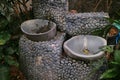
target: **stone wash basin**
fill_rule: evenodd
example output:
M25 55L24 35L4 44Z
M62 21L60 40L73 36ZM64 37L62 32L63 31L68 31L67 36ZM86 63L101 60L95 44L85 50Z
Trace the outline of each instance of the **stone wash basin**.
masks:
M46 41L50 40L54 38L56 34L56 24L55 23L50 21L50 23L48 20L36 19L32 19L34 20L29 20L24 22L21 24L21 28L22 32L26 35L27 38L33 41Z
M64 50L67 55L73 58L77 59L90 60L94 60L99 58L103 56L104 52L103 50L102 52L100 48L106 45L107 45L107 43L105 39L97 36L87 35L86 34L86 38L84 35L80 35L78 36L72 37L71 39L67 40L64 44ZM84 51L84 47L87 46L88 53L85 53Z

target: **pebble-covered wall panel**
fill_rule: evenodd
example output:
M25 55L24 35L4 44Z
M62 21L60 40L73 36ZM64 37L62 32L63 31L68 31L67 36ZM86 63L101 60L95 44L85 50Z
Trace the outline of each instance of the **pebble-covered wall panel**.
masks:
M70 14L66 15L66 24L67 22L66 33L67 33L72 36L83 34L90 34L93 30L105 28L104 27L109 24L108 20L105 18L109 18L109 17L108 13L100 12L91 12L89 13L84 13Z

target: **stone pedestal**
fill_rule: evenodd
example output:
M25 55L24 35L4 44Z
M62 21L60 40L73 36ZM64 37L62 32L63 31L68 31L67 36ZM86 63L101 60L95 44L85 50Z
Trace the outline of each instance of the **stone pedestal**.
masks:
M63 33L58 33L56 37L53 39L49 41L38 42L34 42L30 40L29 40L24 36L22 36L19 43L20 47L20 65L21 69L25 76L26 76L27 80L99 80L99 77L105 67L106 66L101 67L102 64L104 60L103 59L99 59L98 61L89 62L80 60L76 60L69 57L65 55L66 54L62 52L62 46L63 42L65 39L65 34Z

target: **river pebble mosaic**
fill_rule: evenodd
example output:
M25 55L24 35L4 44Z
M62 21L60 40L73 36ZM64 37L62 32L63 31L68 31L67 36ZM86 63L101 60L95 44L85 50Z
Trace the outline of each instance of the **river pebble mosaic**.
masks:
M91 34L89 33L93 32L93 30L104 29L102 28L107 27L105 26L109 24L109 23L106 18L109 18L108 13L100 12L92 12L88 13L83 13L71 14L71 13L66 15L66 22L67 26L66 29L66 33L67 33L72 36L83 34Z
M67 7L68 3L68 0L33 0L33 7L34 17L37 18L45 19L49 19L56 23L58 27L59 30L61 31L65 31L66 25L65 17L66 13L68 10L68 5Z
M43 0L37 1L39 0L33 0L33 7L34 17L37 18L48 19L48 18L57 24L57 27L59 31L63 31L70 35L71 36L73 36L83 34L91 34L89 33L96 29L101 29L105 27L105 26L109 24L107 19L105 18L109 18L109 17L108 13L102 12L96 12L80 13L73 13L69 12L68 8L69 10L68 0Z
M101 61L93 61L92 63L87 61L77 60L71 58L65 55L62 50L62 46L65 39L65 33L60 33L58 32L56 37L53 39L49 41L38 42L34 42L28 39L24 36L21 37L20 42L20 63L21 69L28 80L100 80L98 79L103 70L98 70L97 73L91 74L91 73L95 68L97 65L101 65L102 67ZM92 75L89 75L90 74Z

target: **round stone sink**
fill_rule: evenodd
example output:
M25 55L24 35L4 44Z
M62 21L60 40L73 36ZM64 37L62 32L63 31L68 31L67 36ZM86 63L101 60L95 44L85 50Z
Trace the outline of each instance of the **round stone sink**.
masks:
M53 22L46 20L38 19L34 19L32 20L28 20L24 22L21 24L21 28L22 32L26 35L27 38L33 41L46 41L51 39L54 38L55 34L56 36L56 24Z
M104 51L101 50L102 47L108 44L107 43L107 42L104 38L96 36L88 35L83 36L85 35L80 35L78 36L72 37L71 39L67 40L64 44L64 50L67 55L73 58L77 59L90 60L94 60L99 58L103 56L104 52Z

